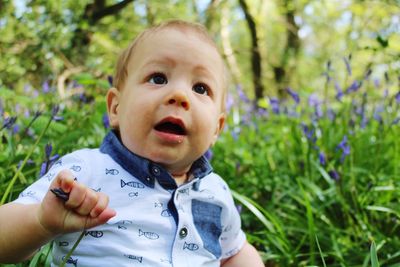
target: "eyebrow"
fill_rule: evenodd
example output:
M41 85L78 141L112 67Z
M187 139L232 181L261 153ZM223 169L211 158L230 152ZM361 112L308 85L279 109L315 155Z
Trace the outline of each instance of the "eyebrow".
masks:
M162 59L157 59L151 60L141 67L144 68L145 68L149 66L156 65L160 65L170 67L174 67L176 65L176 61L173 59L169 57L166 57Z

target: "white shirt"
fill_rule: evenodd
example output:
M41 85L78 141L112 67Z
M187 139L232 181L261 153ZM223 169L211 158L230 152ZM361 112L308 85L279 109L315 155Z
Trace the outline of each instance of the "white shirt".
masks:
M37 203L41 201L48 190L51 182L62 169L70 169L76 176L77 180L96 191L101 191L110 197L109 207L115 210L117 215L109 220L106 224L87 230L83 239L67 262L67 266L140 266L144 267L169 266L183 267L208 266L220 266L220 260L236 254L242 247L246 239L241 227L240 218L227 185L217 174L213 173L210 165L204 157L194 163L191 170L193 178L188 182L177 187L172 177L159 165L133 154L122 145L114 132L110 132L106 137L100 149L81 149L65 156L54 164L47 174L23 191L15 202L25 204ZM79 237L80 233L59 235L54 241L52 266L58 266Z

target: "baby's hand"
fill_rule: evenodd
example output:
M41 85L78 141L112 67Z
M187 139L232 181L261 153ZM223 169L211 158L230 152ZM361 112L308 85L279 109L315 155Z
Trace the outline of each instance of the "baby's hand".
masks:
M67 170L62 170L57 176L51 184L49 189L60 189L70 195L67 201L62 200L50 191L45 195L38 213L38 218L39 222L49 234L55 235L63 233L73 232L94 227L105 223L111 218L115 216L116 212L108 207L108 196L103 193L97 192L75 181L72 173Z

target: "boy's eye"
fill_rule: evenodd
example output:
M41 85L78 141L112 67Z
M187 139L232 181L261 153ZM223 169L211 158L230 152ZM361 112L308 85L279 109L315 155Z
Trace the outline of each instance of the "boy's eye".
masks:
M152 75L151 75L149 79L149 82L153 84L167 84L167 79L165 75L161 73L156 73Z
M209 95L209 91L210 91L207 85L200 83L199 84L195 84L193 87L193 91L199 94L204 94Z

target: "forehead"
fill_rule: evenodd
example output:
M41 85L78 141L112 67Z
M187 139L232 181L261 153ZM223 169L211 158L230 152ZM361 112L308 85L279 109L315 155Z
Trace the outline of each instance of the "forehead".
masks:
M137 64L142 63L145 61L152 61L156 62L165 60L171 63L182 62L194 65L200 70L202 69L214 72L220 72L223 67L223 61L215 45L211 39L202 32L198 30L187 28L175 27L173 28L168 28L156 29L144 35L137 43L135 48L132 52L131 58L129 64Z

